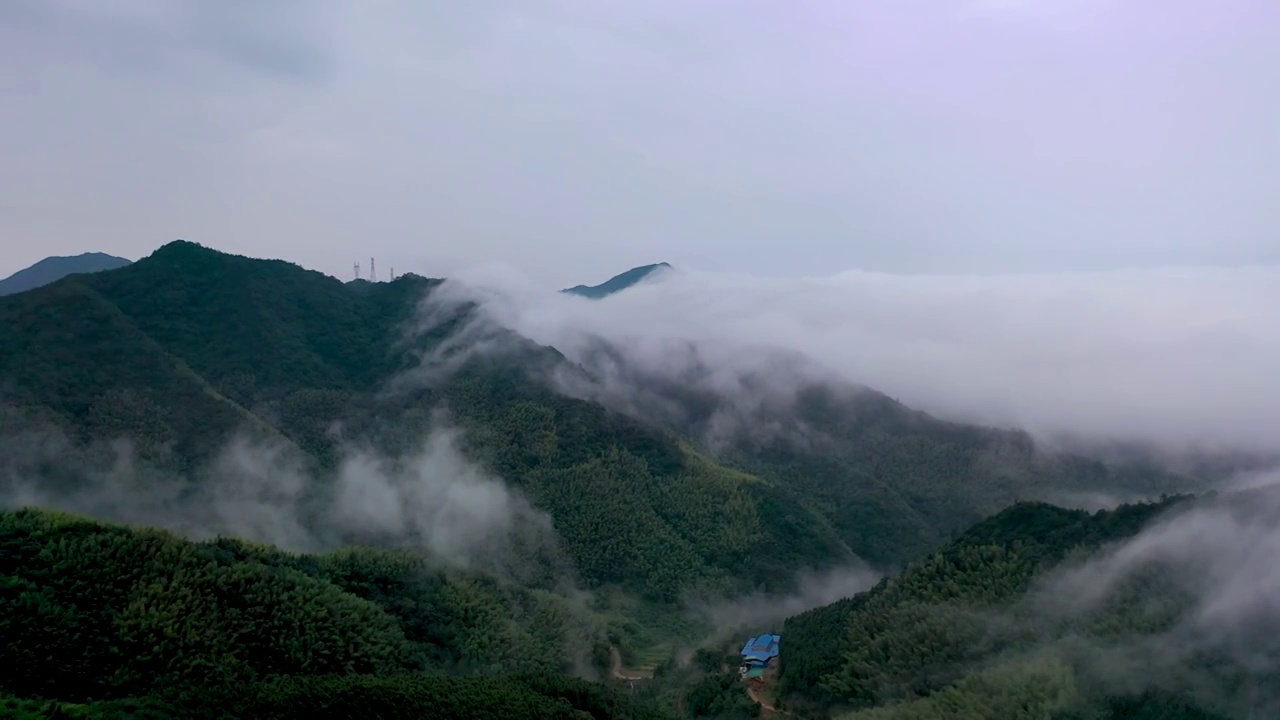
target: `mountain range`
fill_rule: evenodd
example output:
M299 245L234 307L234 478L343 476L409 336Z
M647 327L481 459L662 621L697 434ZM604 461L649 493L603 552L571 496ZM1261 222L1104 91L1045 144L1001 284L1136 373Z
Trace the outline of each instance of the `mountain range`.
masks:
M867 717L941 717L938 702L982 703L1008 685L1047 701L1030 717L1193 702L1176 693L1147 697L1146 688L1085 687L1084 674L1057 654L1029 675L992 680L992 658L1042 641L992 647L944 628L957 613L1007 611L1063 559L1095 553L1138 534L1176 500L1092 515L1045 505L1053 497L1102 492L1149 497L1202 490L1212 478L1173 473L1147 462L1108 462L1040 447L1028 433L943 421L867 388L832 380L805 380L780 397L763 377L741 377L749 402L693 378L657 375L603 339L573 358L492 323L474 302L456 300L441 280L406 275L386 283L346 283L285 261L249 259L178 240L123 268L68 277L0 299L0 499L13 510L0 516L0 634L24 670L0 684L23 713L47 702L89 703L77 711L108 717L178 708L193 717L220 703L198 685L245 684L244 713L280 718L323 695L349 703L461 703L480 692L467 678L503 678L484 707L526 703L532 716L744 716L761 710L717 670L728 613L710 610L744 597L802 595L804 573L887 575L869 591L785 621L777 700L813 717L841 711L889 713ZM639 696L573 680L539 680L538 671L606 680L622 663L656 677ZM628 288L666 264L635 268L598 286L563 291L597 299ZM1109 629L1140 637L1146 628L1116 622ZM700 645L706 661L689 664L685 652ZM451 680L400 680L405 671Z
M91 252L73 256L56 256L46 258L29 267L19 271L0 281L0 296L17 293L43 286L73 274L82 273L92 273L116 269L130 264L130 260L97 252Z

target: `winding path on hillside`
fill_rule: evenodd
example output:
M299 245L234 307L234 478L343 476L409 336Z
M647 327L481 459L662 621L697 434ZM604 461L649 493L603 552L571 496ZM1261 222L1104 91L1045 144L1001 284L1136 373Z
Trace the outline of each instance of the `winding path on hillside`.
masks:
M754 687L749 682L746 686L747 692L752 701L760 706L762 710L762 717L766 717L779 712L773 706L766 703L757 693Z

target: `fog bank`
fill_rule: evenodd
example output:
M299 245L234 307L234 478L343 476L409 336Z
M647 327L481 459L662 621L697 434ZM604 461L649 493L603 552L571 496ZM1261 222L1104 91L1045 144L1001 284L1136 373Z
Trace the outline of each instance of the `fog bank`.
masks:
M673 269L599 302L541 288L510 267L490 266L465 273L443 285L429 303L480 302L486 319L582 360L596 337L607 340L646 371L677 377L710 367L715 385L730 393L742 373L759 373L785 384L823 374L870 386L913 406L950 418L1027 428L1043 437L1066 435L1087 441L1122 440L1216 449L1280 450L1280 385L1273 370L1280 365L1280 323L1275 322L1273 309L1280 306L1280 267L1204 268L997 276L894 275L853 271L802 279L782 279ZM801 354L814 362L778 361L778 349Z

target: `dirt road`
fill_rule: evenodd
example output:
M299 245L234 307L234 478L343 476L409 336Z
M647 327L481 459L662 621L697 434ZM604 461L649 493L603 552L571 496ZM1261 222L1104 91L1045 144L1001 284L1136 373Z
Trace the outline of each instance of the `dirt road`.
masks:
M768 717L777 712L775 708L764 701L757 693L755 688L749 683L747 685L747 692L752 701L759 705L762 711L761 716Z
M622 659L619 651L616 647L610 646L611 670L613 677L617 679L634 681L639 680L648 680L652 678L652 671L647 671L628 669L622 667Z
M786 716L791 716L790 712L778 710L763 699L759 692L760 687L767 687L769 683L774 678L768 677L769 671L767 669L766 684L760 685L751 681L745 682L747 693L751 700L761 707L761 717L771 717L775 715ZM776 668L772 666L769 668L776 673Z

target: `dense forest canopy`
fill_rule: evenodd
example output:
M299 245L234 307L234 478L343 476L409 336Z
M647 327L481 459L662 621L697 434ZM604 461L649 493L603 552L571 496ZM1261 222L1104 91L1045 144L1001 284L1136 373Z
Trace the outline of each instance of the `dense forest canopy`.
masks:
M311 712L345 714L374 707L380 717L579 717L578 709L599 717L661 717L660 712L632 703L615 691L569 678L570 674L599 675L608 659L604 636L582 614L555 595L431 568L413 553L352 549L323 555L298 555L226 537L197 544L163 531L104 524L59 512L26 510L0 514L0 652L8 669L0 685L10 696L88 705L88 717L126 717L151 707L152 717L216 717L215 709L234 708L237 717L312 717ZM26 704L37 717L43 705L33 700Z

